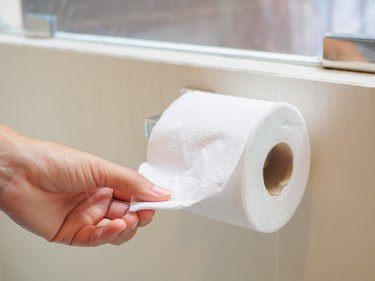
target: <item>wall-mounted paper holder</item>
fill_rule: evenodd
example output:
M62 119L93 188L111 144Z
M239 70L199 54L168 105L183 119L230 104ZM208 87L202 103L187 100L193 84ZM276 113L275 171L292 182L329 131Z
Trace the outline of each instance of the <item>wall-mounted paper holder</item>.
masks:
M152 130L161 116L161 114L157 114L159 115L156 115L149 117L146 118L144 124L144 133L146 138L149 139L151 135ZM180 95L182 95L189 91L195 90L197 89L186 88L182 88L180 91Z
M161 115L160 113L160 115L156 115L146 118L144 124L144 133L147 139L149 139L151 134L151 132L154 127L159 119Z

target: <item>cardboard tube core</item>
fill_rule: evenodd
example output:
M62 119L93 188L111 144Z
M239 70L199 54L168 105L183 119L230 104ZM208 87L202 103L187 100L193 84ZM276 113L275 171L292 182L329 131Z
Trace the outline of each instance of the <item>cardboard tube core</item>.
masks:
M292 173L293 167L293 155L292 151L289 146L285 143L281 142L274 146L268 154L263 167L263 178L266 189L270 195L275 196L280 194L289 181Z

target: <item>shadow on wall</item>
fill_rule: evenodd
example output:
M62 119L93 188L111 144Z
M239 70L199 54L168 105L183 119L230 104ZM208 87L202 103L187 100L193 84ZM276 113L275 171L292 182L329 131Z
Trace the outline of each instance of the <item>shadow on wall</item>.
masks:
M181 247L180 252L188 257L199 258L201 266L199 280L242 280L243 276L248 276L250 280L304 280L305 274L304 270L308 248L310 217L311 189L307 186L303 199L295 214L286 226L277 232L270 234L265 234L199 216L185 211L181 213L181 217L178 221L180 225L176 225L176 231Z

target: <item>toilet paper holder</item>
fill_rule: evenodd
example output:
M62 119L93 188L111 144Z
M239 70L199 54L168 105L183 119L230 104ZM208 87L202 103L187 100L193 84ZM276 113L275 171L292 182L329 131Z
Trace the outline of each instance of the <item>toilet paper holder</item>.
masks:
M152 130L161 116L161 114L157 114L159 115L154 115L145 119L144 126L144 134L147 139L149 139L151 135ZM196 89L186 88L182 88L180 91L180 96L184 94L189 91L198 90Z
M151 134L151 132L154 127L161 116L161 114L157 115L156 115L146 118L144 124L144 133L146 138L149 139Z

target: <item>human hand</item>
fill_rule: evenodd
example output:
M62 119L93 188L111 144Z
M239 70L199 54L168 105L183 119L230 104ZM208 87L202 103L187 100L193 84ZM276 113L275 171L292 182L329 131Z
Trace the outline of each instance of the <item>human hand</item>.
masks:
M154 210L144 210L133 213L128 211L130 201L132 197L144 201L167 201L170 195L168 191L158 187L136 172L116 165L86 153L80 152L57 144L32 140L21 136L0 124L0 209L21 226L49 241L80 246L95 246L107 243L119 245L127 241L135 235L138 227L148 224L153 219Z

